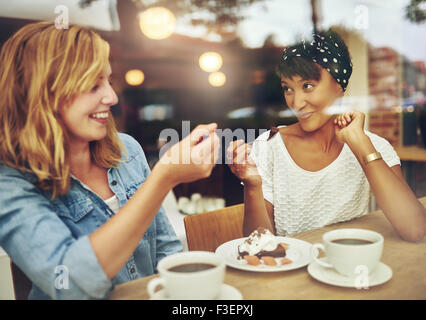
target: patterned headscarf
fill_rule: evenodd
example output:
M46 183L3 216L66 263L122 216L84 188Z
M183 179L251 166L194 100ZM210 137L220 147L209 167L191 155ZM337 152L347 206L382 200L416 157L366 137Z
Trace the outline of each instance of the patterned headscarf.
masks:
M281 55L281 62L285 62L289 57L301 57L307 60L310 60L318 64L329 72L342 88L344 92L347 87L349 79L352 73L352 64L347 47L343 41L337 33L330 31L318 34L313 34L313 38L311 42L302 41L301 43L286 48Z

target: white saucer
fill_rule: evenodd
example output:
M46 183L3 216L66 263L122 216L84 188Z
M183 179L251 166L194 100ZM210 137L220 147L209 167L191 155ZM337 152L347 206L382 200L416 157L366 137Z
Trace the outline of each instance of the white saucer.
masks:
M216 300L241 300L243 299L242 295L240 291L234 287L226 284L223 284L219 296ZM153 297L150 298L150 300L164 300L171 299L167 297L164 289L161 289L155 293Z
M392 269L384 263L380 262L376 269L372 273L368 275L368 280L360 278L363 275L361 274L352 278L344 276L338 273L335 269L331 268L327 268L320 265L317 262L313 261L307 268L309 274L315 279L321 282L328 284L342 287L363 288L367 288L372 286L376 286L382 284L386 282L392 278ZM326 260L326 258L322 258L319 260Z

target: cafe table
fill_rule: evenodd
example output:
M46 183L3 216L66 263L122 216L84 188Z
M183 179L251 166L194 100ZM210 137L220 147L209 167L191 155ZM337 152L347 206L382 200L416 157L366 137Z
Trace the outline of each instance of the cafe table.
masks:
M312 243L321 242L323 234L327 231L344 228L361 228L373 230L382 234L384 238L383 254L381 261L392 269L392 278L383 284L363 289L340 287L326 284L316 280L309 275L306 266L296 270L266 273L245 271L227 267L225 278L225 283L236 288L241 292L243 299L250 300L304 299L308 300L323 299L383 300L402 299L426 300L426 239L415 243L403 241L396 233L382 212L378 210L356 219L297 234L291 237ZM148 281L159 275L153 275L116 286L110 295L109 299L150 299L146 290ZM418 200L426 207L426 196Z

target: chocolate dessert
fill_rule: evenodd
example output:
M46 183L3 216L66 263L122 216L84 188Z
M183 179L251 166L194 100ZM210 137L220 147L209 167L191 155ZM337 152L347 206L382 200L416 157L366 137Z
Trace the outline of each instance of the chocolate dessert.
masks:
M250 235L238 248L238 252L239 254L238 259L244 259L245 256L255 256L260 259L265 256L270 257L277 258L281 258L286 256L286 250L288 245L284 243L279 243L277 239L267 228L260 227L253 231Z

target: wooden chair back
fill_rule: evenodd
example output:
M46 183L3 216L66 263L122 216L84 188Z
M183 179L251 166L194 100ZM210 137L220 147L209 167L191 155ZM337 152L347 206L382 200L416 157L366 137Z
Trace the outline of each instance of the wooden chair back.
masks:
M228 241L243 237L242 227L243 228L244 205L242 204L235 205L212 211L184 217L184 220L189 251L199 250L214 252L218 246Z

